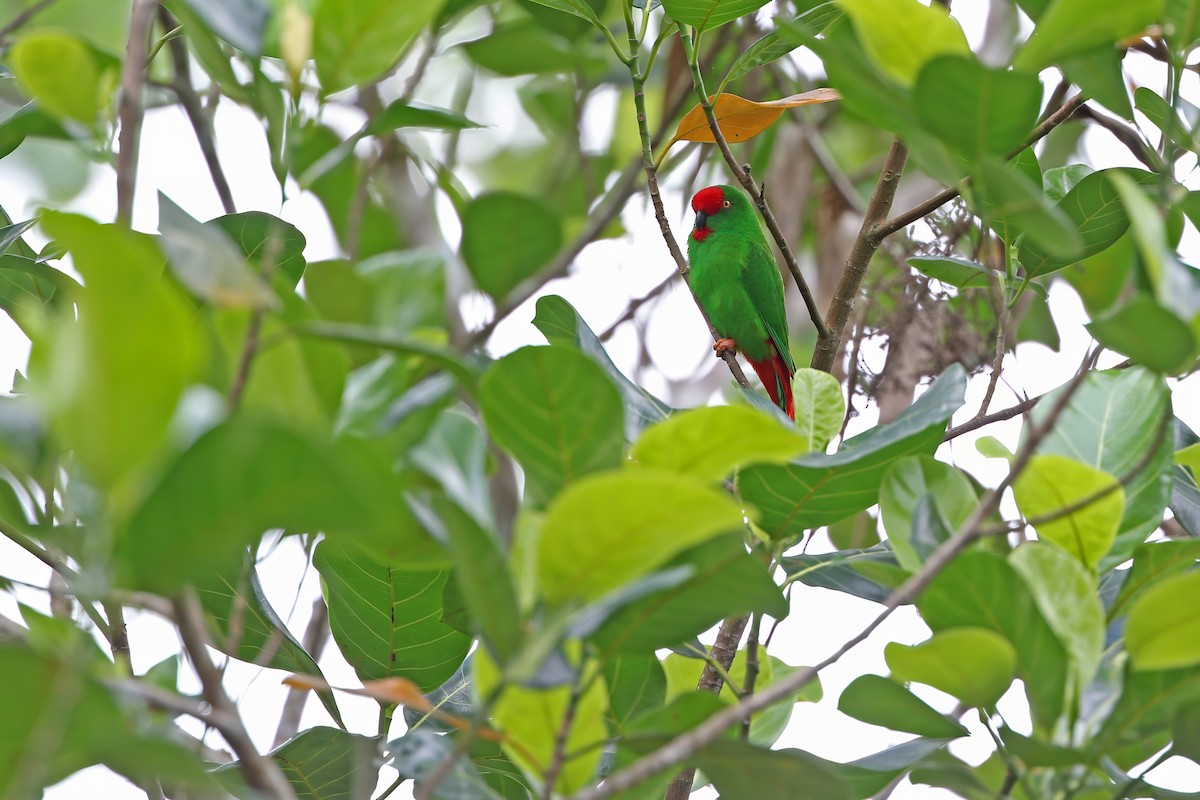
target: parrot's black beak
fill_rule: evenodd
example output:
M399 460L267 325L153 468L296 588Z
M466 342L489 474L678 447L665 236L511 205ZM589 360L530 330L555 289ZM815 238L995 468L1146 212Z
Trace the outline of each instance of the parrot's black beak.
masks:
M695 229L699 230L707 227L707 220L709 216L705 211L698 211L696 214L695 225Z

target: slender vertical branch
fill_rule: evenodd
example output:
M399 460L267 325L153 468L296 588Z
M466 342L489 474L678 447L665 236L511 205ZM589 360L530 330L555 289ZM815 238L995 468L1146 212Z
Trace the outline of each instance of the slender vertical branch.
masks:
M292 686L286 698L272 746L279 747L298 733L303 711L310 692ZM313 603L310 619L301 642L302 647L315 661L319 660L329 635L328 609L323 597L318 597Z
M0 45L13 33L18 30L40 13L55 2L57 0L39 0L41 1L25 10L13 18L11 21L0 28Z
M127 227L131 224L136 178L140 131L143 113L142 92L146 62L150 24L159 0L133 0L125 58L121 74L121 94L118 110L120 123L119 146L116 175L117 185L117 222Z
M688 279L688 265L670 228L658 183L649 129L644 90L646 74L639 69L639 54L640 44L633 21L631 9L623 4L625 16L630 56L629 66L632 83L636 115L642 149L642 164L650 197L663 238L680 274L691 289ZM725 351L719 355L726 363L734 377L741 386L748 387L748 382L733 353ZM693 298L707 325L714 342L721 338L693 293Z
M871 259L884 238L876 229L889 213L908 155L908 147L898 138L894 138L883 164L879 180L869 202L860 232L853 245L844 267L826 318L826 324L830 333L829 337L818 339L811 363L813 368L831 372L842 342L843 334Z
M239 767L249 786L274 800L296 800L295 792L276 762L257 751L237 712L236 706L224 690L221 673L209 658L207 636L203 611L195 591L189 588L174 603L175 616L184 647L201 683L204 696L215 714L219 714L225 721L222 734L239 759Z
M798 263L766 199L765 184L757 185L743 166L736 159L722 133L711 102L705 89L695 44L680 25L679 30L685 53L692 75L694 89L705 115L714 138L728 166L743 187L754 200L765 223L780 251L787 267L804 301L810 317L821 341L829 338L831 333L823 321L811 292L801 273Z

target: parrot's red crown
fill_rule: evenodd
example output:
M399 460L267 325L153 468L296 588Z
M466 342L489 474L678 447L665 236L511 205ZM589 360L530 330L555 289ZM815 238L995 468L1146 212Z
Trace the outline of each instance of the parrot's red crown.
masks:
M716 214L722 209L725 198L724 190L719 186L710 186L699 191L692 197L691 206L694 212L703 212L711 216Z

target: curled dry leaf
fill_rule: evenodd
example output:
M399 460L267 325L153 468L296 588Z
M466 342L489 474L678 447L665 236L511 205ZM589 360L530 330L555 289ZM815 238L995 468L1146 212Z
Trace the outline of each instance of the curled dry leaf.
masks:
M776 121L786 109L811 104L823 103L841 99L841 95L835 90L830 88L820 88L776 100L760 102L750 100L726 92L715 99L710 96L715 116L725 140L730 143L742 142L760 134ZM674 135L663 148L659 156L659 163L672 145L680 141L687 141L711 143L715 141L702 106L698 103L684 115Z
M446 723L460 730L471 728L470 722L454 715L444 712L433 706L417 684L405 678L396 676L378 680L366 681L361 689L332 686L319 677L303 674L291 674L282 680L283 684L299 690L318 691L337 690L352 694L369 697L384 704L406 706L416 711L437 717ZM493 741L503 741L503 735L485 727L477 730L477 735L481 738Z

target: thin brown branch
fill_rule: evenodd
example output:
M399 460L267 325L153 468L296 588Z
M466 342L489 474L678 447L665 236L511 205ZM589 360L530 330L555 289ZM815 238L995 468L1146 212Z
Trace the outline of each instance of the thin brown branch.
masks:
M602 342L608 341L621 325L633 319L640 308L660 295L681 275L677 272L673 272L643 296L631 301L621 316L604 330L599 337Z
M102 603L108 622L108 638L112 655L115 663L123 673L128 675L132 674L130 647L127 628L124 617L124 610L119 602L110 601Z
M117 222L126 227L131 226L138 157L140 131L143 114L142 92L148 47L148 38L152 19L159 0L133 0L125 58L121 73L121 94L117 112L120 123L119 146L116 174L117 194Z
M552 800L555 794L554 787L567 761L566 743L576 714L579 701L586 688L577 684L572 689L561 723L555 737L555 742L552 757L545 774L542 800Z
M1132 127L1104 114L1098 112L1087 106L1083 106L1079 110L1077 116L1082 119L1087 119L1109 132L1137 159L1150 170L1157 172L1162 170L1162 161L1158 154L1146 144L1139 133Z
M239 406L248 381L253 361L257 351L259 338L265 315L265 309L259 308L252 312L235 374L231 383L227 404L230 413L236 411Z
M1031 409L1042 399L1043 395L1039 395L1022 401L1011 407L975 418L961 425L948 430L943 438L943 442L948 441L969 432L983 427L997 421L1007 420L1020 415Z
M996 488L985 493L976 509L957 531L930 554L921 569L893 591L884 602L884 610L856 635L847 641L833 654L818 664L792 674L716 713L700 724L625 768L608 776L603 785L586 789L575 794L571 800L600 800L637 785L651 776L685 760L721 736L723 732L751 715L787 698L816 678L819 672L837 661L869 637L898 607L915 599L967 545L978 538L982 522L998 509L1002 495L1025 468L1037 447L1054 426L1093 365L1099 350L1088 353L1074 377L1068 384L1042 422L1031 427L1029 435L1013 462L1009 473Z
M177 625L186 651L200 681L205 699L224 724L219 730L239 759L239 768L250 787L275 800L296 800L295 792L276 762L258 752L249 736L233 702L224 690L221 672L210 659L204 614L195 591L189 588L174 602Z
M205 112L200 98L192 84L190 68L190 59L185 42L179 38L173 38L168 42L175 76L170 85L186 115L193 130L216 191L226 214L236 213L236 207L228 180L218 158L211 120ZM160 18L165 29L172 30L180 24L164 6L160 11Z
M853 310L857 296L871 259L885 237L876 231L889 212L908 156L908 147L898 138L894 138L883 164L878 182L869 202L862 226L848 256L826 318L830 336L817 341L811 363L813 368L828 372L833 370L835 360L840 349L843 332Z
M11 21L0 28L0 43L2 43L13 33L29 22L38 14L57 1L55 0L39 0L41 1L25 10L13 18Z
M639 43L630 8L624 7L631 60L630 69L635 107L641 145L641 162L656 219L665 243L678 271L691 291L688 275L689 268L670 227L658 183L647 119L647 114L644 91L645 75L639 71ZM743 387L750 386L733 352L726 350L719 355L725 362L736 381ZM693 292L693 299L704 320L715 343L721 338L702 307ZM686 96L682 90L679 95Z
M825 341L833 334L822 320L814 298L802 274L798 263L766 199L765 183L757 185L744 166L737 160L725 139L704 85L703 77L694 44L680 24L679 33L692 74L694 90L706 117L711 133L730 170L755 202L764 221L783 257L786 265L804 301L811 320L818 334L819 341Z
M697 684L697 690L719 694L724 684L722 671L727 674L737 653L738 647L749 619L749 614L725 619L710 651L710 658L722 667L721 671L715 670L711 663L706 665ZM664 795L664 800L686 800L691 792L695 774L695 768L686 768L674 777Z
M874 234L882 239L904 228L936 210L960 194L963 182L954 186L946 188L926 201L903 213L878 225ZM1022 145L1010 154L1009 158L1015 157L1023 150L1039 141L1059 125L1071 118L1087 99L1084 94L1077 94L1039 124Z
M279 747L297 734L306 702L310 694L308 690L292 687L289 691L283 707L272 747ZM318 597L313 603L310 619L301 642L302 647L315 661L319 660L329 636L328 609L323 597Z

